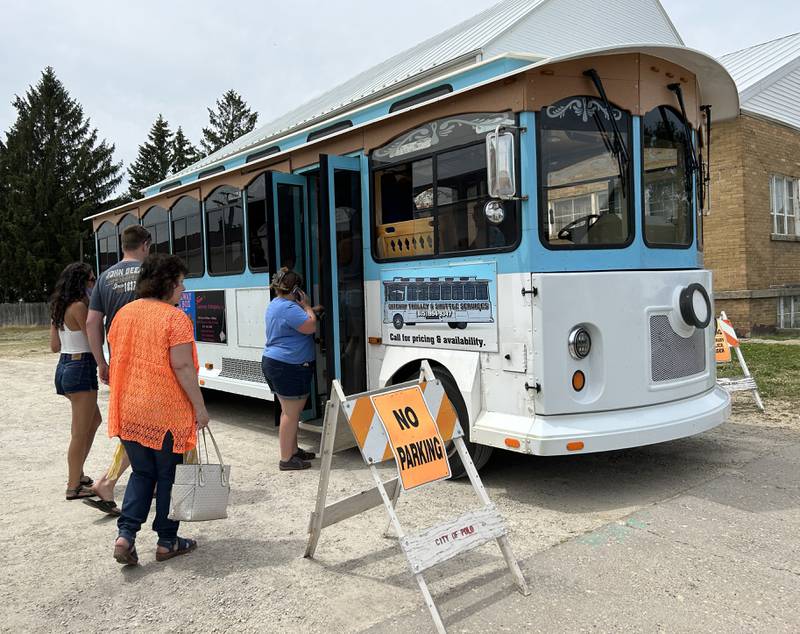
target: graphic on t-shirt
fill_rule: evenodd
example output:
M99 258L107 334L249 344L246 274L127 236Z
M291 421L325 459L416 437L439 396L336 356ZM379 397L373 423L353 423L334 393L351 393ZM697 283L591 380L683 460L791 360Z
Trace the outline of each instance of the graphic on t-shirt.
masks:
M122 261L112 266L101 274L92 293L89 308L104 313L106 332L110 329L111 324L118 310L135 299L135 290L141 267L140 263L136 261Z

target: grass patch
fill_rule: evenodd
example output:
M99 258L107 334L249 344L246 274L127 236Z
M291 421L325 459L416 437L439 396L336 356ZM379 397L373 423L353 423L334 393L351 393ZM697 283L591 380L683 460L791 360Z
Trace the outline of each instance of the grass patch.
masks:
M761 395L765 398L774 398L786 401L800 402L800 345L781 345L761 343L748 343L742 342L741 347L742 353L751 373L755 378ZM743 373L736 358L736 352L732 350L732 362L727 364L718 364L717 369L717 377L741 377Z
M33 353L49 353L49 328L45 327L22 327L13 326L9 327L0 327L0 356L9 357L18 357Z

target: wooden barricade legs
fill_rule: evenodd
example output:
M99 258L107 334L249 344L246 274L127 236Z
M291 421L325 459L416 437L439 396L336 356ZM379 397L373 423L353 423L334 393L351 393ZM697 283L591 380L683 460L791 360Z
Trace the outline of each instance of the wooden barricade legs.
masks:
M734 349L737 357L738 362L744 374L744 378L721 378L716 381L721 387L730 393L738 391L748 391L752 392L756 405L761 412L766 411L756 383L750 372L741 350L739 340L731 323L728 319L725 312L722 310L718 324L718 339L724 338L724 345ZM729 351L728 358L724 361L729 361Z
M523 595L529 595L527 584L512 551L503 520L489 498L463 441L463 433L449 399L427 363L423 363L419 380L351 396L345 396L338 381L333 382L332 395L326 407L322 435L320 480L315 508L310 517L308 542L304 557L313 557L323 528L383 504L389 518L389 527L393 529L420 589L437 631L446 633L443 622L423 576L425 570L494 539L498 544L516 586ZM406 535L395 508L402 490L449 477L449 463L443 476L438 469L419 469L447 459L443 444L448 441L453 442L482 508L465 514L416 534ZM326 501L334 449L344 433L352 432L376 486L328 505ZM384 482L374 465L393 458L398 468L398 477ZM395 420L390 420L377 401L400 407L392 411ZM405 431L415 441L402 445ZM339 425L341 417L349 424ZM398 428L387 429L394 423Z

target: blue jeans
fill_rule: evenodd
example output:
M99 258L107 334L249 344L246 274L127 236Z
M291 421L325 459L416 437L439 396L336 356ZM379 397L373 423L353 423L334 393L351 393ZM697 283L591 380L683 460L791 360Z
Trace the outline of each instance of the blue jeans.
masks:
M156 491L156 512L152 527L158 535L160 541L173 541L177 536L179 522L168 519L171 491L174 481L176 466L182 463L183 454L172 452L174 440L171 433L167 432L160 450L155 450L133 441L121 440L131 463L132 472L127 485L118 524L119 535L132 543L150 511L154 490Z

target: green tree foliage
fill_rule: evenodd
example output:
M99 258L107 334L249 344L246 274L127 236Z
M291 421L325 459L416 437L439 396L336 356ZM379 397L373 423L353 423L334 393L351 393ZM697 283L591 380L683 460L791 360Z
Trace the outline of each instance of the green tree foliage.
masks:
M162 180L172 171L173 149L173 135L166 120L159 114L148 134L148 139L139 146L137 157L128 169L129 177L129 195L134 199L142 198L141 190L146 187Z
M89 238L91 227L81 219L95 213L104 200L110 196L122 179L121 164L113 161L114 145L99 139L97 129L92 127L80 104L72 98L51 67L46 67L35 87L29 87L24 97L16 96L13 103L18 115L0 148L0 282L0 301L42 301L46 299L63 267L79 258L81 241Z
M209 127L203 128L202 133L201 146L204 153L208 155L221 148L254 129L259 114L252 112L240 95L233 90L228 90L216 103L216 110L208 108L209 118Z
M202 157L197 149L188 139L184 134L181 127L178 127L172 143L171 168L172 173L178 172L198 161Z

